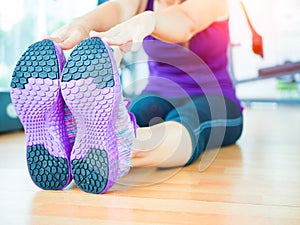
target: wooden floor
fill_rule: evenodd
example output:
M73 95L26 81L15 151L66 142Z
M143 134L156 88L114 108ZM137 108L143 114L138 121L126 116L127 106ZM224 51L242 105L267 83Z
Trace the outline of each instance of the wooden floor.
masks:
M276 109L272 108L246 108L244 132L237 145L223 148L218 152L215 161L211 163L217 150L211 152L189 167L169 170L141 169L135 169L126 177L114 186L112 190L102 195L96 195L84 193L72 184L65 191L44 191L37 189L31 181L26 168L24 134L20 132L0 135L0 224L28 224L41 225L70 224L74 225L105 224L127 225L140 224L167 224L228 225L252 225L257 224L300 225L300 108L294 107L281 107Z

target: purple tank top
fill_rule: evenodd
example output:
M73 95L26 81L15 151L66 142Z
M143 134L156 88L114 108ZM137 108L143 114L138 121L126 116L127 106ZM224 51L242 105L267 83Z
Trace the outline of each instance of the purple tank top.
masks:
M149 80L147 85L143 92L155 94L169 98L200 95L207 94L221 94L231 99L240 106L240 102L236 96L234 87L227 69L228 63L227 53L229 42L229 37L228 20L215 22L205 29L197 34L190 40L188 48L184 47L180 44L172 44L160 41L151 36L145 38L143 44L144 49L149 58L148 64L149 70ZM153 6L154 0L149 0L146 10L153 10Z

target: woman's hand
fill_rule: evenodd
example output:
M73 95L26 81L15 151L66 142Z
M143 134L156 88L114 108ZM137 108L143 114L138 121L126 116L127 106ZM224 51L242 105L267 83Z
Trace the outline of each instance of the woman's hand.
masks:
M49 39L53 41L59 45L63 50L68 50L74 47L78 44L84 39L89 37L89 34L90 30L88 24L84 22L84 20L79 18L75 18L77 19L74 19L68 24L60 28L50 35L46 35L42 38L47 39Z
M92 31L90 34L91 37L97 37L101 38L106 41L109 45L116 46L121 46L122 51L126 52L130 51L137 51L141 46L144 38L152 33L155 27L156 22L155 21L154 13L150 11L146 11L133 17L130 19L122 23L115 26L109 30L105 32L96 32Z

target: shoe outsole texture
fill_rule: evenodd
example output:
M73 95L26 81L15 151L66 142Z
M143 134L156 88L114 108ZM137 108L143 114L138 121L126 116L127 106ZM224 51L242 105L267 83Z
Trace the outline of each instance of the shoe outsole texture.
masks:
M59 74L62 59L59 56L57 47L49 39L34 43L30 46L21 57L17 64L13 73L11 84L11 99L17 113L24 127L26 137L27 155L27 164L30 176L35 184L39 187L46 190L60 190L67 186L71 180L68 143L67 135L64 123L63 102L59 85Z
M100 38L88 38L79 43L72 52L64 68L62 75L61 84L62 94L77 123L77 132L75 141L71 155L71 163L72 175L77 186L81 189L86 192L98 194L103 193L110 189L117 179L118 167L118 154L116 134L114 128L114 124L117 117L121 91L120 88L120 80L116 66L108 46Z

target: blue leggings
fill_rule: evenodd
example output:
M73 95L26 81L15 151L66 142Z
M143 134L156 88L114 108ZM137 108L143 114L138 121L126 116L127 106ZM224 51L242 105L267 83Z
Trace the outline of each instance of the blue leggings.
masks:
M175 121L180 123L188 129L192 140L193 153L186 165L188 165L197 160L200 155L204 150L233 144L238 140L241 135L243 127L243 121L242 110L230 99L220 95L204 95L187 98L162 98L158 96L145 94L133 99L130 110L136 116L137 122L140 127L144 127L151 126L164 121Z

